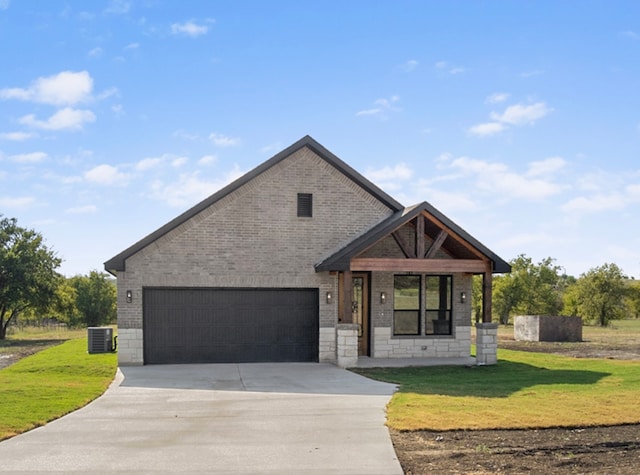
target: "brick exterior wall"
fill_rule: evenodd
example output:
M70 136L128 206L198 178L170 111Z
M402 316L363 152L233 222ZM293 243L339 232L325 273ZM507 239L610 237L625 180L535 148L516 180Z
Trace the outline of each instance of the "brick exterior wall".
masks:
M326 304L325 294L329 290L337 296L337 276L315 272L314 265L390 215L392 211L309 149L302 148L126 260L126 270L117 274L118 298L119 360L121 364L143 364L143 315L142 296L144 287L233 287L256 288L319 288L320 361L335 361L337 310L336 303ZM313 197L313 218L297 218L297 193L311 193ZM126 303L126 290L133 292L132 302Z

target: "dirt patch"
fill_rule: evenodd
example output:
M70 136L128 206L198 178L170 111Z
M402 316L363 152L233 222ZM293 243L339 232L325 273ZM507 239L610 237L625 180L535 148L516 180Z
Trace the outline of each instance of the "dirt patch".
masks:
M60 344L64 340L38 340L34 341L28 340L7 340L3 341L0 341L0 370L7 367L23 358L27 357L52 346Z
M607 474L616 475L637 473L640 462L640 425L627 425L623 426L567 429L516 430L451 431L445 432L422 431L414 432L391 432L392 441L403 469L407 475L427 474L493 474L497 473L520 474Z
M573 428L526 430L492 430L436 432L432 431L401 432L390 431L395 450L403 469L407 475L430 474L527 474L531 475L568 474L602 474L619 475L636 474L640 465L640 425L624 425L608 427ZM521 342L502 335L499 339L499 348L550 353L580 358L640 360L640 346L637 341L617 343L598 341L588 341L575 343Z

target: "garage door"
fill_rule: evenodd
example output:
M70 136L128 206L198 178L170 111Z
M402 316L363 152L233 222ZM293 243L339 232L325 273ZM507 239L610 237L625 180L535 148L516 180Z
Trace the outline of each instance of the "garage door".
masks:
M149 288L144 290L144 355L146 364L261 362L302 362L318 360L318 338L319 332L318 289L183 289Z

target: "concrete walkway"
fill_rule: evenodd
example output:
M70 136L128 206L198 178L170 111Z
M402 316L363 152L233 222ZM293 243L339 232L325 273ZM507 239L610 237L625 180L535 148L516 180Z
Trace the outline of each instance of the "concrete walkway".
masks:
M386 429L384 409L395 389L394 385L372 381L329 364L297 363L293 364L190 365L129 367L121 368L114 383L104 395L86 407L45 426L0 443L0 473L38 473L47 472L82 473L147 473L170 472L244 474L403 474Z

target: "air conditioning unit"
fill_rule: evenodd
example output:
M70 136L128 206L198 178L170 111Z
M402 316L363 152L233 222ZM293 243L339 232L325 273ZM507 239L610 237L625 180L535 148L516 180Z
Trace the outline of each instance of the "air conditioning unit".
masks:
M109 327L88 327L88 354L102 353L106 353L115 351L113 332L113 328Z

